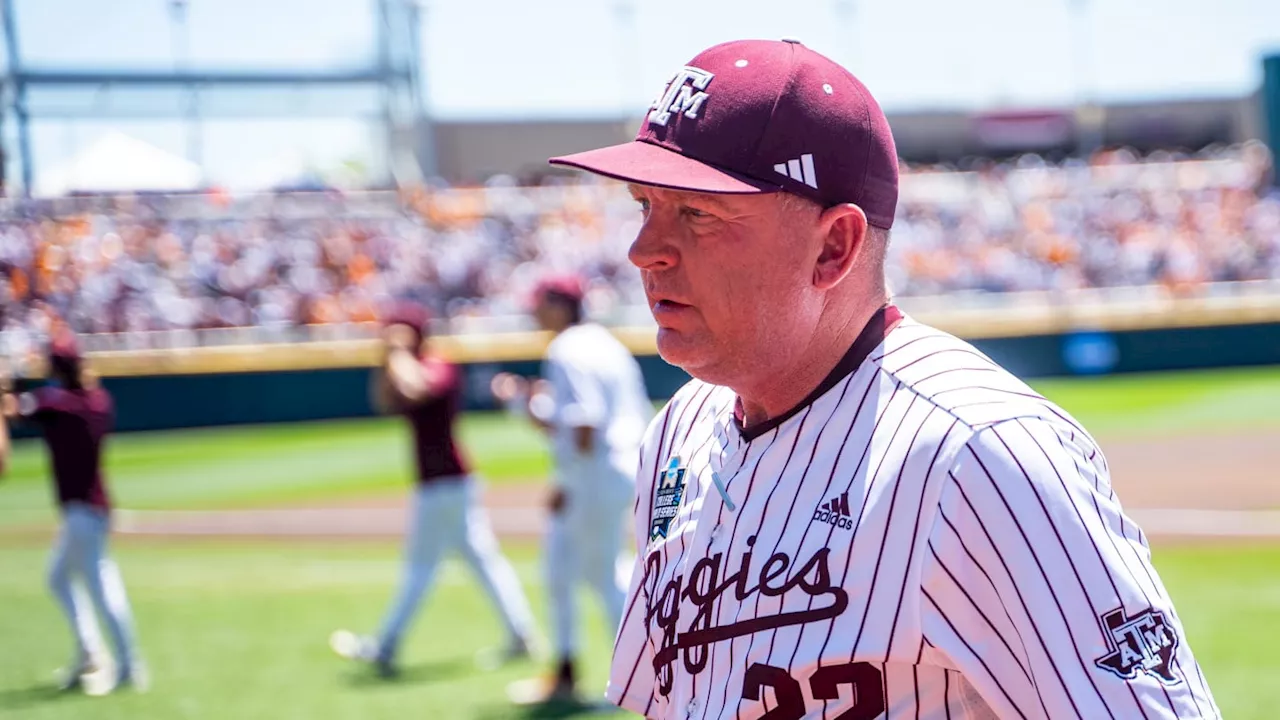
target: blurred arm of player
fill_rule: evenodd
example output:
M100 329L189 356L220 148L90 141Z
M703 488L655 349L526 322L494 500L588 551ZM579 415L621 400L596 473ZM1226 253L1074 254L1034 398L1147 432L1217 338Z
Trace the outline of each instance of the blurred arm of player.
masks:
M538 428L549 435L554 433L555 405L549 384L543 379L531 384L524 378L512 373L501 372L495 375L491 381L490 388L494 398L513 414L523 414ZM548 499L548 507L552 513L559 513L565 507L565 495L562 487L555 486Z
M498 373L491 382L491 390L495 398L513 412L525 412L535 425L546 432L553 432L557 426L563 425L572 428L573 447L582 456L590 456L595 449L597 427L604 423L604 405L599 392L585 375L572 371L560 362L548 361L544 367L545 378L532 383L512 373Z
M11 438L8 426L8 421L30 418L48 410L47 397L42 398L41 391L29 391L18 394L13 393L13 387L10 362L6 359L0 358L0 414L3 414L4 421L0 421L0 475L6 471L11 452ZM83 366L80 371L80 385L87 390L94 390L100 387L99 375L91 367Z
M573 449L580 457L589 458L595 453L597 428L605 422L604 402L596 385L587 375L568 367L564 363L549 359L544 364L543 372L546 377L530 384L524 379L509 373L498 373L491 382L491 389L495 397L513 412L524 412L534 424L549 434L554 434L557 427L569 428ZM552 491L548 505L552 512L559 512L565 507L567 489L560 483Z
M502 372L495 375L491 381L490 387L493 397L510 412L527 416L531 422L541 430L549 433L554 430L554 421L555 409L549 386L542 380L531 383L523 377L507 372Z
M391 325L383 332L386 351L382 367L373 374L371 385L371 399L375 408L382 412L398 411L423 403L432 397L433 380L430 370L424 366L415 353L413 348L414 332L403 325Z
M589 457L594 452L597 432L607 423L607 410L598 379L570 362L554 359L545 362L544 373L546 377L545 384L548 396L556 399L555 416L559 422L572 429L573 446L580 456Z

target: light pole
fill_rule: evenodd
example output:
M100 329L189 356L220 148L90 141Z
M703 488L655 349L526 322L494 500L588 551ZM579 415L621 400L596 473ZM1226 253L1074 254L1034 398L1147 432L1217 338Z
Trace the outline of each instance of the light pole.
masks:
M12 87L10 91L11 95L12 109L16 123L18 148L22 170L22 191L25 198L31 196L34 171L34 162L30 140L29 124L30 120L27 104L27 92L26 83L21 79L22 65L18 44L17 24L14 14L13 0L0 0L0 11L2 15L6 57Z
M430 19L426 0L408 0L407 4L409 40L409 56L405 64L409 72L409 83L412 125L417 136L416 144L420 149L418 156L422 171L429 178L433 178L439 173L433 118L427 105L428 91L426 84L426 59L422 47L423 25Z
M855 0L834 0L833 6L834 24L838 39L837 47L842 55L844 63L849 70L855 74L859 72L857 52L859 45L855 40L856 29L856 11Z
M616 26L619 38L619 96L621 101L623 117L630 118L637 114L639 103L648 101L652 98L641 98L636 94L642 91L640 65L641 59L636 18L636 4L634 0L616 0L613 7Z
M1104 109L1095 101L1093 84L1091 42L1088 0L1067 0L1071 18L1071 31L1074 83L1074 112L1077 152L1086 158L1101 146L1103 138Z
M172 50L175 72L179 74L190 74L190 43L188 18L189 0L169 0ZM185 88L187 92L186 102L187 120L187 158L203 169L198 87L189 78Z

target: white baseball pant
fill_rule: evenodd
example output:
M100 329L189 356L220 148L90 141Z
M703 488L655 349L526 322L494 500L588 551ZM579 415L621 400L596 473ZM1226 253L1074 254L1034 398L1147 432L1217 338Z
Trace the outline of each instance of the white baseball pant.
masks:
M110 519L105 511L84 503L70 502L63 509L63 523L50 565L48 579L50 588L69 621L76 643L76 664L81 665L91 652L99 651L103 644L94 613L95 609L106 624L112 643L118 670L121 674L131 672L136 655L131 611L118 566L106 555Z
M478 483L469 476L444 478L418 486L413 497L409 530L406 538L404 575L401 588L383 624L379 639L379 653L386 658L391 658L431 584L443 553L456 550L475 574L485 592L496 607L511 638L530 639L533 625L531 610L515 571L501 553L486 513L478 499Z
M556 652L560 658L574 658L580 646L580 628L577 589L584 580L600 598L611 639L617 632L624 610L630 562L620 562L626 515L631 511L633 500L629 493L613 492L601 497L584 498L570 491L563 511L552 517L547 528L545 569L551 603L551 621Z

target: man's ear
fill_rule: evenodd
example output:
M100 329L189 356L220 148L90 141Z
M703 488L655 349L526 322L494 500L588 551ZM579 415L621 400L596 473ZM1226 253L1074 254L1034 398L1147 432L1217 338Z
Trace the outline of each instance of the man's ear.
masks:
M819 218L819 230L822 245L814 266L813 282L817 289L826 290L838 285L850 272L866 244L868 226L865 214L856 204L846 203L825 209Z

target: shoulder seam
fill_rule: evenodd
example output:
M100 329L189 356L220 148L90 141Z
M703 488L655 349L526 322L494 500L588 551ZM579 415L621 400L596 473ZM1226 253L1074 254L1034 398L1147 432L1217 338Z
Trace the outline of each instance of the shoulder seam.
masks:
M931 397L926 396L911 384L900 378L896 372L887 368L876 359L873 363L878 371L889 377L901 387L938 410L953 418L957 422L971 431L975 431L975 426L962 419L953 411L941 405Z
M1055 416L1051 417L1051 413L1018 413L990 422L975 424L965 420L952 410L943 406L933 398L925 395L911 384L899 377L896 372L885 367L878 360L872 362L878 370L894 380L904 389L909 391L918 398L939 411L944 413L975 434L987 428L1010 421L1027 418L1037 418L1052 422L1062 422L1061 418ZM1035 399L1028 397L1029 401Z

